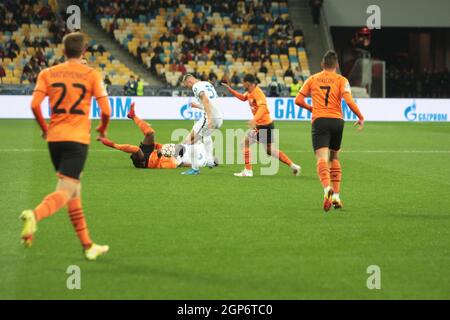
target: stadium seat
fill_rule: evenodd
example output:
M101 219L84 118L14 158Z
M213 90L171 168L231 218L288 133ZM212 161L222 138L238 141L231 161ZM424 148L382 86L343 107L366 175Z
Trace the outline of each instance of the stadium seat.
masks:
M141 14L133 17L118 18L115 22L112 16L100 16L100 25L107 30L113 23L116 28L113 32L115 39L131 53L135 56L137 55L137 48L141 42L146 43L153 49L158 46L160 37L169 31L166 25L173 15L178 15L183 25L189 25L195 27L191 20L204 9L200 3L187 3L181 4L176 8L170 8L158 7L155 16ZM206 21L211 24L212 31L200 31L199 37L209 39L216 34L222 37L226 35L232 39L242 37L247 41L261 40L267 35L271 36L277 31L278 25L270 26L266 24L255 25L248 22L237 24L233 23L231 15L227 13L214 12L210 14L205 14ZM267 76L277 75L284 83L284 72L290 65L296 76L308 74L309 70L308 61L303 47L289 47L287 54L278 55L276 50L270 56L270 60L264 63L268 69ZM211 47L208 55L209 61L205 63L199 59L198 63L187 61L185 68L191 72L197 68L197 72L208 72L213 69L217 73L225 67L235 70L241 73L250 72L255 73L259 71L260 62L251 62L239 56L233 56L234 51L229 48L224 53L224 64L216 65L214 61L215 53ZM175 51L180 51L186 36L182 33L175 35L175 42L164 41L161 45L164 51L160 58L164 66L168 66L176 58ZM289 19L287 0L270 1L270 10L262 14L266 19L274 21L280 14L283 19ZM151 56L142 54L141 59L145 65L150 66ZM245 2L237 2L238 10L245 10ZM292 39L298 44L304 39L300 35ZM256 27L258 31L254 37L250 36L250 31ZM173 79L168 76L168 83L173 83ZM159 75L162 68L158 66L157 71ZM302 67L294 69L293 65ZM263 81L267 82L264 74ZM275 45L281 46L281 42Z

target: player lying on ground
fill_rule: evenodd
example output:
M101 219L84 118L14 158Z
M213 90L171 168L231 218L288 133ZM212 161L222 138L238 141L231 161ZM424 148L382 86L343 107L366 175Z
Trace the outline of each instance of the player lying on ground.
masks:
M273 136L274 124L270 116L270 112L268 108L265 94L257 84L256 78L250 74L244 75L243 85L246 90L245 94L242 94L234 90L226 83L221 83L227 88L229 92L242 101L248 101L254 117L248 122L250 129L241 145L244 155L245 167L243 171L234 174L235 176L244 177L249 177L253 176L252 166L250 159L250 145L256 142L263 144L268 155L270 155L278 159L282 162L288 165L296 176L300 175L301 167L291 161L282 151L278 150L272 145L273 141Z
M40 71L32 99L32 110L42 130L42 137L47 140L51 158L58 178L56 191L46 196L40 204L33 210L25 210L21 215L24 224L21 235L22 243L28 247L32 245L38 222L52 215L62 208L67 207L70 219L84 250L85 257L92 261L109 250L108 246L95 245L90 238L81 203L81 187L80 176L86 160L88 147L90 140L90 122L89 118L92 95L96 98L102 112L102 123L97 129L101 136L105 136L110 114L110 105L101 75L95 70L83 64L80 59L85 49L85 39L81 33L77 32L65 36L63 40L65 55L69 58L67 62ZM51 111L50 125L48 126L41 113L41 104L46 96L49 96Z
M200 167L206 165L206 154L204 146L201 142L191 145L175 145L171 144L165 145L155 142L155 131L148 123L138 117L135 113L135 103L133 102L127 115L128 118L132 119L141 130L144 135L144 140L141 142L139 147L134 145L126 144L117 144L106 138L98 138L106 146L131 154L130 158L136 168L163 169L173 169L179 167L191 167L193 161L191 157L194 153L200 158L196 163Z
M223 122L223 115L217 100L218 96L215 89L212 84L207 81L201 81L197 79L191 74L185 74L182 80L182 84L187 88L192 89L195 97L198 103L192 102L190 107L198 108L204 111L203 117L196 122L193 127L192 130L185 140L185 144L193 144L201 140L202 140L205 146L207 166L211 168L215 167L213 152L213 142L211 136L215 129L220 129ZM191 169L182 173L182 174L193 175L198 175L200 171L197 162L198 156L193 148L194 154L192 158L193 161Z
M341 102L343 98L352 111L358 116L358 121L354 124L359 126L359 130L363 129L364 122L364 118L352 97L349 83L346 78L336 73L338 65L338 61L336 53L332 51L328 51L324 56L321 64L323 71L310 76L305 82L295 100L296 104L312 112L312 142L317 161L317 172L324 190L324 196L323 209L328 212L333 205L335 209L342 208L342 202L339 195L342 176L342 171L339 156L344 127L344 123ZM304 98L312 96L313 107L307 104Z

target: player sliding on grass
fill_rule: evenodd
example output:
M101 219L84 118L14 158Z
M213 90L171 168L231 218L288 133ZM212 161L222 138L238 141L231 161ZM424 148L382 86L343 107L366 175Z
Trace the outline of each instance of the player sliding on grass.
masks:
M295 100L296 104L312 112L312 142L317 161L317 172L324 190L324 198L323 209L328 212L333 205L335 209L343 208L342 202L339 196L342 171L339 159L339 154L341 146L344 124L341 102L342 97L353 112L357 115L359 119L355 124L359 126L359 130L363 129L364 122L364 118L352 97L349 83L346 78L336 73L338 65L337 57L336 53L332 51L327 51L324 56L321 64L323 71L313 75L306 80ZM306 103L304 97L312 97L313 107Z
M204 166L206 162L205 159L206 158L204 145L199 143L191 145L175 145L172 153L174 153L164 157L163 152L164 145L159 143L155 142L155 131L148 123L138 117L135 113L135 103L133 102L127 115L128 118L132 119L141 130L144 135L144 139L141 143L139 147L134 145L126 144L117 144L110 140L109 139L100 137L98 140L100 141L106 146L131 154L130 158L136 168L161 169L173 169L179 167L190 167L192 164L192 159L189 157L194 153L193 148L200 159L197 161L199 166Z
M101 136L105 136L110 114L110 105L101 75L95 70L82 64L80 59L85 49L85 39L81 33L76 32L65 36L63 40L64 52L67 57L68 61L40 72L32 99L32 110L42 130L42 137L47 140L51 159L57 174L58 181L56 191L46 196L40 204L33 210L25 210L20 216L24 223L21 235L22 243L28 247L32 245L38 222L52 215L62 208L67 207L70 219L84 250L85 258L93 260L108 251L110 247L94 244L90 238L81 203L81 187L80 176L84 166L90 141L90 122L89 118L92 95L96 98L102 112L101 124L97 129ZM41 104L46 96L49 96L51 111L50 125L48 127L41 113Z
M228 90L229 92L242 101L248 101L252 112L254 116L249 122L250 131L247 134L242 144L245 164L245 167L243 171L234 174L235 176L244 177L249 177L253 176L252 166L250 162L250 145L256 142L263 144L268 155L271 155L292 168L294 175L298 176L301 170L300 166L294 163L281 151L276 149L272 144L273 140L272 131L274 127L267 104L266 96L257 84L256 79L253 75L248 74L244 76L243 85L246 90L245 94L242 94L234 90L226 83L222 83Z

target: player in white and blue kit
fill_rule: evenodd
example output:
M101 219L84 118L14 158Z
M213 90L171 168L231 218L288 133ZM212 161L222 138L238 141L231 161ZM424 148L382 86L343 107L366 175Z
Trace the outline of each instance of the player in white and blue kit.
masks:
M221 128L223 121L223 114L218 102L218 95L213 85L206 81L200 81L191 74L185 74L182 80L182 84L187 88L192 89L197 102L191 102L190 105L193 108L197 108L203 110L203 116L195 123L191 132L186 139L184 143L193 144L201 139L205 147L206 165L211 168L215 166L213 151L213 142L211 137L213 130ZM192 156L193 161L191 169L181 174L196 175L200 173L199 169L200 165L196 163L195 159L197 159L196 155L194 154ZM195 152L195 148L193 148L193 152Z
M207 165L206 158L206 153L204 143L198 142L194 144L184 144L176 145L175 150L175 156L178 167L192 167L193 162L196 162L196 165L200 167L204 167ZM218 165L218 161L216 157L214 160L216 166ZM194 153L196 157L196 160L193 160Z

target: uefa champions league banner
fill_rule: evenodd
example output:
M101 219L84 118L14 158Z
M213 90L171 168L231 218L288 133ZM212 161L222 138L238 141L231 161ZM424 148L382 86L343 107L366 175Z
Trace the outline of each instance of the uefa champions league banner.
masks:
M450 99L355 99L367 121L398 121L421 122L450 121ZM141 118L155 120L195 120L201 117L202 111L198 109L193 109L188 106L192 98L186 97L109 97L112 110L112 119L126 119L126 115L132 102L136 102L136 112ZM293 98L267 98L273 120L306 121L311 121L311 114L306 110L295 105ZM0 96L0 119L32 119L33 115L30 108L31 96ZM223 111L225 120L248 120L252 117L248 103L231 97L217 99ZM357 120L355 116L343 100L342 108L345 120ZM96 119L100 118L100 111L97 102L92 99L91 118ZM48 119L50 112L47 98L42 105L43 116ZM311 103L310 99L306 101Z

